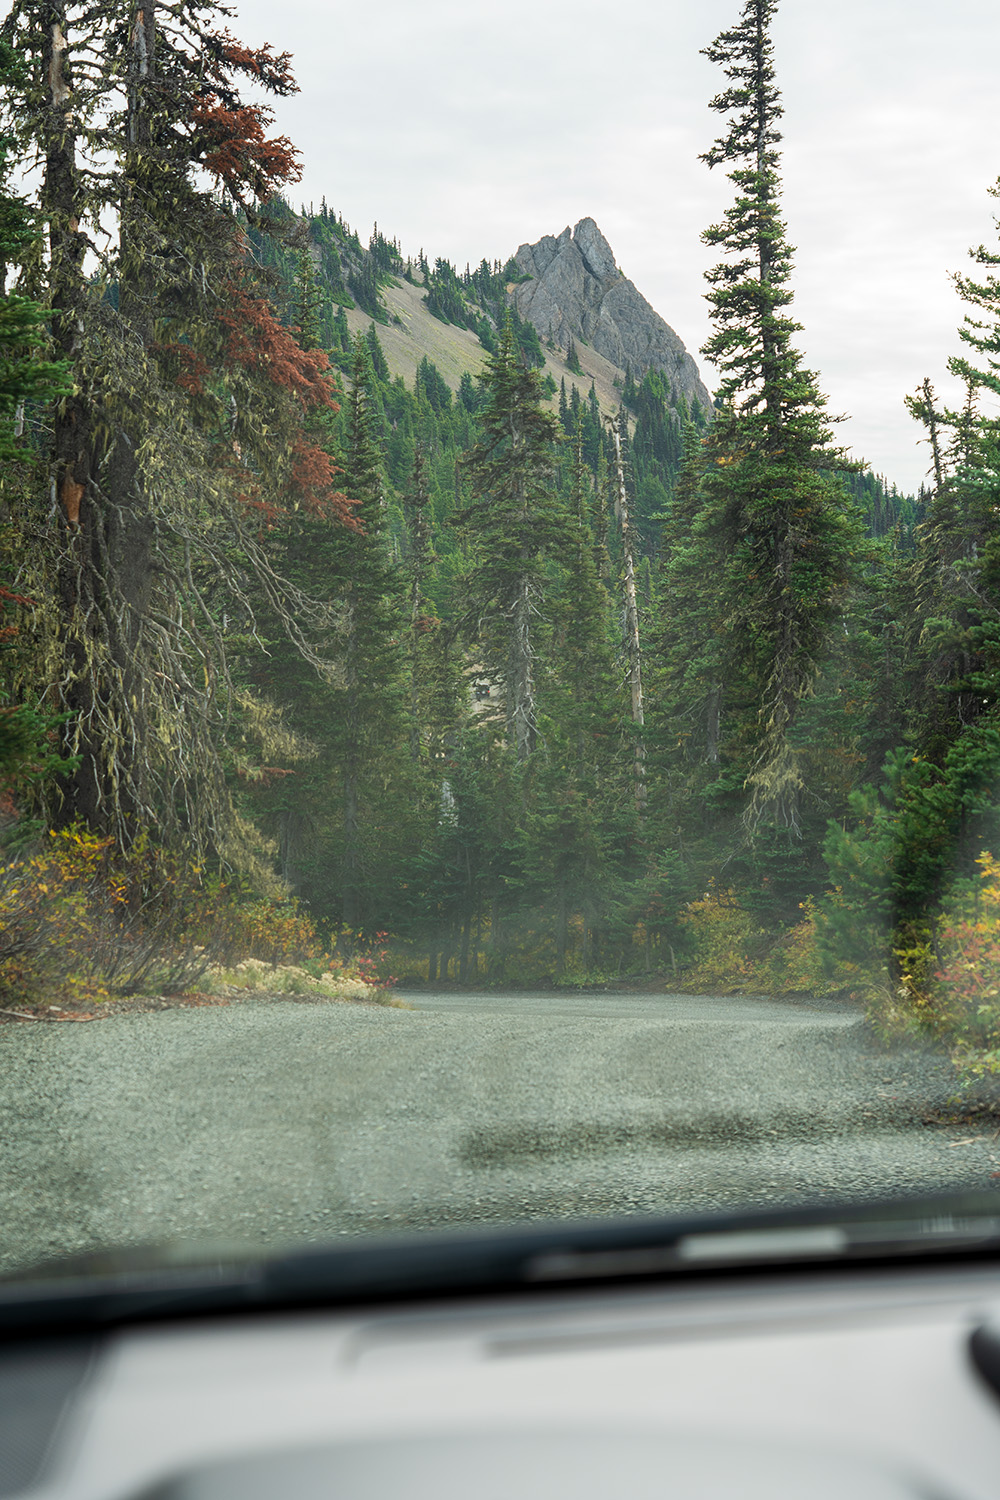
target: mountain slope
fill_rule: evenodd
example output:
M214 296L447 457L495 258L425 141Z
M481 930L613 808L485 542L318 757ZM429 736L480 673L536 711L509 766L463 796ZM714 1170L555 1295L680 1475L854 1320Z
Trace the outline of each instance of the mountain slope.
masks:
M568 392L575 384L584 394L593 383L599 405L607 414L617 410L627 370L638 381L647 370L661 370L680 394L708 409L712 400L681 340L617 267L610 246L593 220L586 218L557 237L545 237L535 245L522 245L507 268L519 268L525 280L506 282L506 299L522 319L533 324L542 342L543 370L559 386L564 380ZM380 283L377 296L386 316L377 329L391 372L412 385L419 362L428 357L454 391L466 371L474 377L482 367L487 351L474 329L437 318L425 304L432 272L424 283L393 277ZM463 305L471 323L480 318L495 327L503 308L479 298L475 285L462 279ZM370 312L357 305L346 312L350 332L366 331L373 320ZM580 370L569 368L575 351Z
M531 278L514 287L511 298L521 317L532 322L541 337L568 351L571 342L584 342L621 371L629 369L637 381L651 368L661 371L689 401L694 397L706 408L712 401L700 378L697 366L680 339L617 266L611 247L592 218L583 218L571 232L568 225L558 237L546 236L534 245L523 244L514 256L519 269Z
M456 391L463 373L478 374L488 353L474 332L441 321L429 312L424 301L425 289L402 280L380 288L380 297L389 316L389 323L377 325L377 332L393 376L401 375L411 387L421 358L429 358L452 389ZM565 380L567 392L575 385L585 394L593 382L600 409L610 414L618 409L624 371L593 349L580 345L577 350L582 374L572 372L566 362L566 351L543 348L546 362L541 373L551 375L557 387ZM368 313L356 308L345 313L351 333L367 331L373 320Z

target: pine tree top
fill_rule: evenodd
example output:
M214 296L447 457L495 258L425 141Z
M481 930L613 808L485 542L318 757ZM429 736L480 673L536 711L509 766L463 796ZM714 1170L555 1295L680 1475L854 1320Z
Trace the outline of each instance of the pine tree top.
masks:
M722 66L731 85L712 99L710 108L729 117L729 128L701 158L711 167L726 165L736 193L722 220L703 232L703 243L721 249L724 258L706 274L708 303L716 330L701 350L719 369L723 416L717 425L721 436L727 409L741 425L743 445L794 456L798 462L821 450L828 465L831 434L823 413L826 402L811 371L805 369L792 338L803 326L787 314L793 299L790 283L794 255L779 208L781 190L778 122L784 111L776 84L769 24L777 8L776 0L747 0L739 25L722 33L704 54Z

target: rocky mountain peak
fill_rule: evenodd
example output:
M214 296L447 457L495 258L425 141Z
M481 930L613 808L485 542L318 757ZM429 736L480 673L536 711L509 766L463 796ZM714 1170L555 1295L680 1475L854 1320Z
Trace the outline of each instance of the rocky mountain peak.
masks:
M680 339L618 267L610 245L593 218L585 217L571 230L568 225L558 236L544 236L535 245L523 244L514 257L521 271L531 278L514 286L510 296L520 316L533 323L541 337L566 350L572 342L583 341L623 371L628 368L637 380L649 369L660 369L689 400L694 396L706 407L712 403L694 361Z
M594 220L588 216L578 222L572 236L572 241L577 247L590 274L600 281L610 276L620 280L622 274L618 269L611 247Z

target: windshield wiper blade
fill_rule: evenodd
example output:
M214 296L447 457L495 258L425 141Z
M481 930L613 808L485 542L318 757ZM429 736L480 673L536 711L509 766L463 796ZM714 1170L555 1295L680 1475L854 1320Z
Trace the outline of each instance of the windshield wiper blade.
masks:
M996 1256L1000 1249L1000 1202L993 1192L887 1203L808 1207L670 1218L533 1224L314 1247L287 1249L264 1257L209 1247L165 1247L103 1252L41 1267L33 1274L0 1283L0 1337L11 1337L30 1327L95 1328L168 1318L309 1307L333 1307L380 1301L520 1291L561 1283L606 1282L778 1269L949 1256Z
M692 1268L726 1267L940 1253L951 1253L1000 1245L1000 1214L975 1216L942 1213L918 1218L812 1224L783 1224L696 1231L659 1245L557 1252L537 1257L528 1272L533 1281L586 1280L662 1274Z

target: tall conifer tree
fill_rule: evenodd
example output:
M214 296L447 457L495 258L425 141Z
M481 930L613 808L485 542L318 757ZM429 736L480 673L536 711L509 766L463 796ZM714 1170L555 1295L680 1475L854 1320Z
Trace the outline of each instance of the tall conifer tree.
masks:
M489 356L482 379L488 398L479 416L483 434L468 457L468 471L476 498L458 517L475 551L468 582L470 602L491 667L503 678L508 734L519 761L525 761L535 751L538 735L534 656L534 625L541 603L546 560L568 546L568 520L554 483L557 419L544 408L539 372L522 364L510 317L506 318L496 355Z
M770 28L777 0L747 0L738 25L721 33L704 54L722 67L730 84L710 102L727 120L727 129L702 158L710 167L724 166L735 189L734 202L702 238L725 257L707 276L714 333L702 350L722 373L703 486L708 514L705 532L723 558L726 624L734 660L747 659L755 673L759 707L755 749L749 771L747 821L752 829L764 817L797 832L805 776L793 733L800 702L810 692L827 634L850 575L852 541L856 532L843 488L822 473L837 463L821 393L792 341L801 326L790 318L792 255L780 210L779 125L783 110L775 79Z
M329 627L328 615L276 575L264 537L296 505L345 520L328 455L304 431L310 413L334 406L326 355L302 349L273 313L247 251L243 219L298 173L290 141L266 136L269 111L240 97L240 77L278 96L294 91L288 56L244 47L219 26L222 7L185 0L172 7L121 0L82 13L60 1L16 0L2 27L23 62L23 76L4 94L2 117L26 157L37 151L44 160L37 210L49 237L31 273L51 311L54 348L72 368L74 389L50 414L49 479L22 515L24 589L40 599L38 663L50 702L66 712L64 746L75 766L49 798L47 817L84 820L127 845L149 827L250 869L257 863L252 832L237 813L224 778L228 725L249 729L255 713L235 684L242 671L226 646L227 626L273 611L297 646L316 656L306 638ZM215 178L216 194L197 181L198 170ZM86 268L87 254L99 256L99 275ZM120 233L109 247L104 232L114 223Z
M578 413L570 463L566 464L571 539L554 604L555 639L550 646L542 726L546 753L535 773L535 796L526 824L524 850L527 899L539 912L551 914L557 970L565 971L571 939L570 919L578 916L583 935L584 963L589 936L621 884L621 851L635 842L634 760L621 736L627 714L610 623L614 610L600 578L591 521L595 481L582 453L582 423Z
M969 251L977 272L952 278L967 308L959 333L968 352L949 360L949 372L963 381L966 397L957 411L941 406L928 379L906 403L928 433L934 482L926 518L917 531L917 546L899 593L904 610L905 650L904 703L908 748L898 751L894 768L889 762L885 800L893 808L892 913L898 935L932 917L936 904L951 878L971 875L983 846L994 848L1000 822L1000 802L996 790L1000 766L1000 542L996 522L1000 500L1000 421L993 410L1000 383L1000 247L978 246ZM989 192L1000 199L1000 181Z
M401 657L399 637L403 607L402 578L389 559L385 543L385 501L382 459L374 427L374 377L367 338L358 333L354 338L350 394L345 405L346 427L342 475L344 492L357 503L359 531L343 535L342 605L344 613L342 659L343 681L339 706L343 814L341 877L343 922L353 930L364 920L365 840L363 793L383 750L398 743L401 729Z

